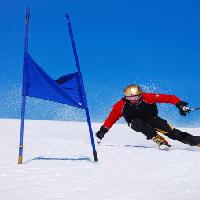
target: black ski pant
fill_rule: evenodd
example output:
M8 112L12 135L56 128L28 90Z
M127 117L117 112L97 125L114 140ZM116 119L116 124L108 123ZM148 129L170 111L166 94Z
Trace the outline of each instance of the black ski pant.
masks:
M180 141L181 142L188 145L195 146L198 144L200 144L200 136L194 136L186 132L183 132L175 128L173 128L169 125L167 121L157 116L158 117L152 117L148 119L145 120L141 118L136 118L129 123L129 126L134 130L137 132L141 132L148 138L146 139L151 139L158 134L157 133L157 132L161 132L162 133L171 139Z

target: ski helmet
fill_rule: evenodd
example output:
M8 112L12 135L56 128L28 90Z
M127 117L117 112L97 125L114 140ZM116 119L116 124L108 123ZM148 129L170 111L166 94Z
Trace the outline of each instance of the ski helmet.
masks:
M130 96L141 95L142 94L142 90L138 85L130 84L132 85L128 85L124 90L124 96L126 97Z
M134 84L127 86L124 90L124 94L125 98L133 104L137 104L141 101L142 97L142 91L140 87L136 85L132 85Z

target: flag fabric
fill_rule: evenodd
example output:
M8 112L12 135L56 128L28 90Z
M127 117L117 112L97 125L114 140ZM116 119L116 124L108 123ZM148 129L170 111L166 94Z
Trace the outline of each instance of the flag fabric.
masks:
M56 80L52 79L32 58L29 54L26 54L24 60L25 58L25 63L24 67L25 67L23 75L24 76L22 96L28 96L56 102L69 105L75 107L84 109L85 108L84 101L82 95L82 89L80 84L79 86L79 73L77 72L71 74L65 75Z

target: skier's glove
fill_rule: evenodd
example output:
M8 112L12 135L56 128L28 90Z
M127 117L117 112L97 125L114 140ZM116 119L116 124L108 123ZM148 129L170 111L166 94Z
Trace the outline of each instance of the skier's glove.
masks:
M190 109L187 102L181 101L180 102L176 104L176 106L179 110L180 115L185 116L190 112Z
M96 137L101 140L102 140L102 139L106 133L107 133L109 129L103 126L101 126L100 130L96 133Z

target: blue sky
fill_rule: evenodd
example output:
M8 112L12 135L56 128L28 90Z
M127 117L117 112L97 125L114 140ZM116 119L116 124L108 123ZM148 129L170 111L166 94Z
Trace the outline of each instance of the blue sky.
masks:
M0 75L1 81L0 86L1 118L19 118L20 114L23 55L24 27L24 15L26 5L31 7L31 16L29 49L32 56L43 68L49 74L54 78L58 78L62 74L70 73L75 71L75 67L65 19L65 11L70 14L86 90L92 121L103 121L116 101L121 98L123 89L127 84L134 83L142 85L143 89L148 92L166 93L173 94L190 103L191 107L196 107L200 105L200 35L200 14L199 9L200 5L199 1L167 1L145 0L137 1L125 0L121 1L107 0L96 1L88 0L83 1L79 0L37 1L26 1L14 2L10 0L0 0ZM81 111L65 106L28 98L26 117L36 119L83 119L85 115ZM160 105L160 115L174 124L180 125L184 124L198 126L200 115L197 110L185 118L179 116L176 107L168 105Z

